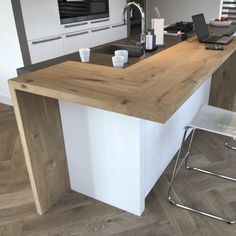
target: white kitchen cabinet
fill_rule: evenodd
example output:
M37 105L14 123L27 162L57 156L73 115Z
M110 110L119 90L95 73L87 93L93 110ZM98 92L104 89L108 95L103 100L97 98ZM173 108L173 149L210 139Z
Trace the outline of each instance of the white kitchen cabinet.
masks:
M107 43L127 37L127 26L122 25L122 12L123 8L126 3L126 0L110 0L110 17L81 22L77 22L65 24L61 24L58 5L58 0L20 0L23 18L31 61L32 64L54 58L60 56L78 51L81 47L93 47Z
M127 38L127 25L124 25L123 23L119 23L121 24L113 25L111 26L110 35L110 40L113 41L119 40L125 38Z
M70 33L63 35L64 52L65 54L69 54L77 51L81 48L89 48L90 46L90 32L87 30L83 31L82 31Z
M60 34L60 20L58 4L57 0L20 0L22 11L25 28L27 37L27 40L32 40L36 39L49 37L55 35Z
M64 24L61 25L61 33L64 34L74 32L88 30L89 28L89 21L82 21L84 22L79 22Z
M62 36L58 35L59 36L54 36L52 37L35 40L28 41L28 45L30 53L31 60L32 64L47 60L58 57L64 55L63 44Z
M123 14L122 16L123 9L126 4L126 0L109 0L110 19L110 21L111 25L119 23L123 21Z
M110 42L110 28L108 25L107 27L103 27L95 29L92 29L91 32L90 43L90 47L94 47L100 45L105 44Z

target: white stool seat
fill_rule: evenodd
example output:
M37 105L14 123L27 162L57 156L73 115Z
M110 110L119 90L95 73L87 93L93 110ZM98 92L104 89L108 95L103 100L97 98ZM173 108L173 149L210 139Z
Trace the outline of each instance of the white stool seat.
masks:
M215 133L234 138L236 138L236 112L234 112L215 107L207 105L203 105L199 110L193 121L188 125L196 129L200 129L211 132Z

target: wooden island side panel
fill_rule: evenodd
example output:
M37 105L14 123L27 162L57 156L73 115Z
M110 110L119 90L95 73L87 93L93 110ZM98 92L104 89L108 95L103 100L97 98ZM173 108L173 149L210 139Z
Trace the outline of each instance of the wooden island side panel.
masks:
M236 88L236 52L234 52L231 57L228 58L224 63L213 75L212 80L210 98L210 102L209 100L210 105L219 107L224 109L231 110L235 110Z
M58 100L29 93L16 90L11 90L16 117L21 138L27 167L35 200L37 212L42 215L48 211L64 194L70 190L67 164L60 115L59 111Z

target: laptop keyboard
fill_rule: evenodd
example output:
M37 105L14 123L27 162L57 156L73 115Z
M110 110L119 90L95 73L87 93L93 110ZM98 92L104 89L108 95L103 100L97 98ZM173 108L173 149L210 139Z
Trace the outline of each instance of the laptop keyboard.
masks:
M232 37L228 36L211 36L207 38L207 42L210 43L226 44L227 44L234 38L231 36Z
M223 37L220 36L211 36L207 38L207 42L208 41L216 42Z
M226 36L222 37L217 41L217 43L222 44L227 44L234 38L231 36L232 37Z

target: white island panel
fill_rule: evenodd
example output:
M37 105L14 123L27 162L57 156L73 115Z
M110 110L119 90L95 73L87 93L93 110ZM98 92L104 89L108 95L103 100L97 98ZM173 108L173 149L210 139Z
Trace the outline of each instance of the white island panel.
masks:
M140 136L140 120L132 117L71 103L60 101L60 109L67 157L71 188L76 191L111 205L140 216L144 209L144 203L145 201L143 185L141 182L143 180L142 171L142 162L140 154Z
M165 124L158 123L103 110L66 102L60 100L60 110L66 150L70 180L72 190L76 191L116 207L137 215L141 215L145 208L145 199L148 194L178 150L181 144L184 128L193 118L202 104L208 104L209 95L211 80L211 76L177 111Z
M209 96L211 83L211 76L190 98L189 98L165 124L161 124L154 122L148 121L144 121L143 127L145 131L141 134L145 135L142 139L144 144L142 146L145 150L141 153L145 156L143 156L145 169L144 173L145 193L145 197L146 197L177 152L181 144L182 139L184 131L184 127L193 119L202 104L208 104L209 100Z

